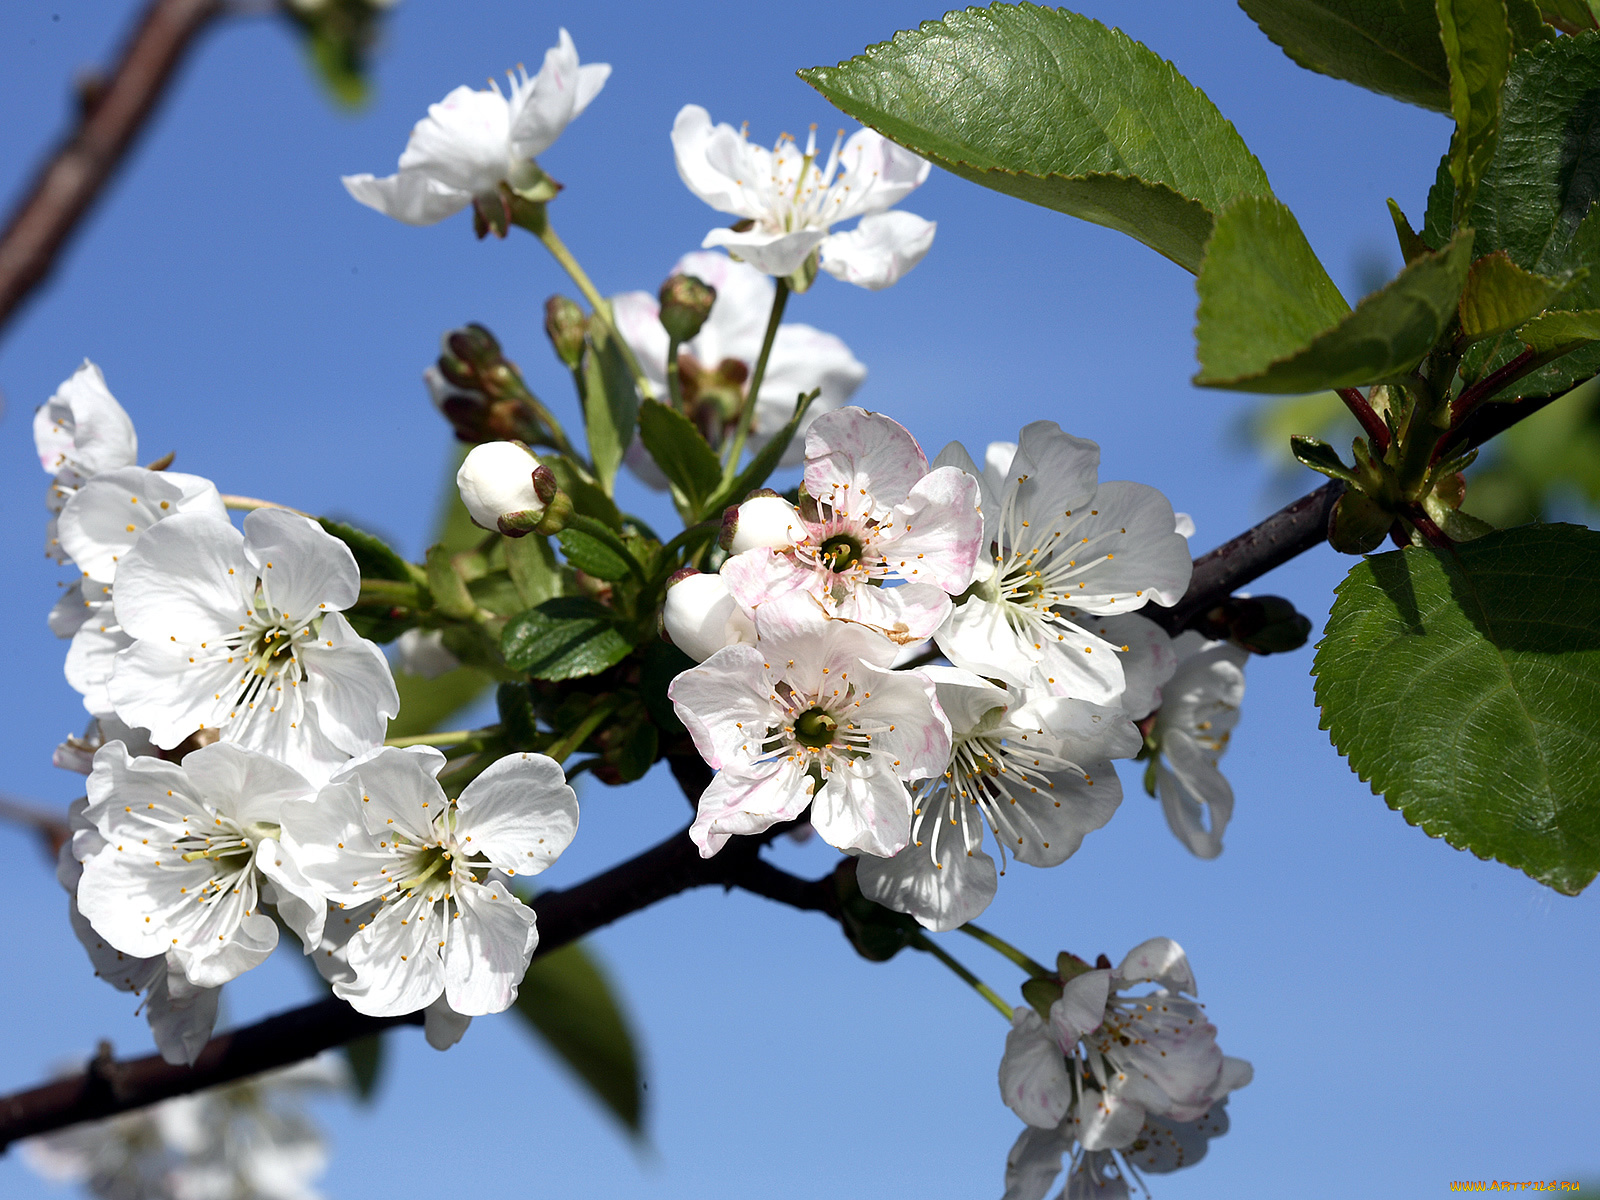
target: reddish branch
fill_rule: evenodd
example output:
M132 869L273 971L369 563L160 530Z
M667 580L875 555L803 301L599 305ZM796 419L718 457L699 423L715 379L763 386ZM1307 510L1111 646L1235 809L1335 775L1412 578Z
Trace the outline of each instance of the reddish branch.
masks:
M200 32L223 10L221 0L152 0L109 79L80 87L80 115L77 125L43 167L0 235L0 326L9 318L24 299L47 277L61 249L106 184L154 110L185 53Z

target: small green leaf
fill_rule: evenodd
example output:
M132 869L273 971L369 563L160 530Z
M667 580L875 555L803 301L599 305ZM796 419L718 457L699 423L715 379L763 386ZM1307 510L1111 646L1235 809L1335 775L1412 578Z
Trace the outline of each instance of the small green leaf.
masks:
M532 607L561 594L563 589L561 569L547 537L532 534L521 537L503 539L503 549L508 572L525 607Z
M1557 38L1556 30L1546 23L1537 0L1505 0L1513 54L1520 53L1533 46Z
M593 675L624 659L632 647L619 629L613 611L585 597L561 597L550 600L509 620L502 634L502 650L507 664L538 679L557 680Z
M1198 270L1213 214L1236 196L1270 194L1266 174L1230 122L1176 68L1124 34L1077 13L1028 5L995 4L950 13L838 65L801 71L799 75L845 112L933 162L968 180L1129 234L1190 271Z
M1600 604L1600 534L1577 525L1531 525L1493 533L1445 550L1411 548L1370 558L1354 567L1341 585L1313 666L1323 725L1354 770L1410 822L1458 847L1505 862L1558 891L1576 895L1600 872Z
M1288 394L1377 383L1400 378L1418 364L1453 320L1470 261L1472 233L1466 232L1442 252L1415 260L1387 285L1350 311L1313 253L1291 212L1275 199L1245 198L1223 210L1197 285L1200 297L1197 337L1201 368L1196 384L1246 391Z
M614 529L622 529L622 518L612 499L582 467L559 455L538 455L538 461L554 473L559 487L570 497L577 512L600 521Z
M363 577L417 583L418 577L411 565L381 539L342 522L321 516L317 521L325 531L346 544L355 558L359 571Z
M790 419L751 459L743 470L725 486L718 489L708 501L704 511L707 518L714 518L730 504L740 502L751 492L763 486L773 471L777 468L798 430L799 426L815 397L815 393L798 397L796 407Z
M1240 6L1275 44L1300 66L1409 103L1447 113L1451 111L1449 71L1433 0L1240 0Z
M375 1098L377 1086L380 1080L385 1057L385 1042L382 1034L372 1034L344 1044L343 1049L355 1087L357 1098L364 1103L369 1103Z
M1516 328L1545 310L1570 284L1571 280L1557 280L1531 273L1517 266L1504 251L1497 251L1474 262L1469 270L1459 306L1462 334L1470 340L1489 338Z
M698 518L707 499L715 493L721 481L722 467L717 455L690 421L676 410L652 400L641 404L639 412L639 430L642 443L671 484L675 498L686 519Z
M1592 0L1539 0L1538 6L1544 19L1564 33L1575 35L1600 28L1600 6Z
M1297 461L1308 468L1333 478L1343 480L1348 483L1354 483L1358 480L1355 471L1344 465L1336 451L1326 442L1314 437L1296 434L1290 437L1291 452Z
M1387 204L1395 228L1404 263L1409 264L1429 251L1429 246L1411 227L1404 213L1394 199L1389 198Z
M440 613L453 618L470 618L475 612L477 607L465 581L457 570L448 551L441 544L428 549L426 556L426 575L434 606Z
M630 371L613 337L603 321L591 321L583 368L583 405L589 451L599 485L609 496L612 492L614 479L633 436L639 400Z
M630 566L619 552L594 537L575 529L565 529L557 535L567 562L573 567L595 578L610 581L622 580L630 573Z
M1498 135L1501 94L1512 54L1505 0L1435 0L1442 40L1449 68L1451 111L1456 123L1450 150L1450 168L1454 190L1454 222L1458 228L1493 153Z
M1544 352L1600 340L1600 310L1558 311L1546 313L1525 325L1518 331L1519 338L1533 350Z
M641 1134L643 1115L643 1082L634 1033L611 984L597 962L581 944L573 943L534 958L521 984L513 1010L561 1058L595 1097L634 1135Z

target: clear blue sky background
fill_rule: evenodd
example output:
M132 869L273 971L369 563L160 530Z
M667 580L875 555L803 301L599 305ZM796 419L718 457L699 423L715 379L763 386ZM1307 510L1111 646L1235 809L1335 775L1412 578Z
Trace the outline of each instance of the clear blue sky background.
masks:
M41 556L45 485L30 444L31 411L88 354L137 421L144 459L175 449L178 466L238 491L355 519L420 555L450 442L418 379L444 329L475 319L491 325L541 394L576 423L568 386L539 329L543 299L570 286L529 237L474 242L466 216L423 231L386 220L345 197L340 173L391 171L412 123L452 87L541 56L565 23L584 58L614 64L609 86L543 162L567 187L551 215L603 290L648 288L718 220L676 180L667 134L677 107L693 100L763 140L841 121L793 70L839 59L941 10L904 0L814 6L403 0L376 65L377 102L355 117L331 111L277 23L239 21L211 34L50 282L0 340L0 504L5 586L0 591L0 720L9 792L63 807L82 782L49 766L51 748L85 719L43 620L64 575ZM1225 765L1239 799L1223 857L1190 858L1127 771L1123 811L1061 869L1010 873L986 921L1041 958L1065 947L1090 957L1166 933L1188 949L1224 1048L1255 1062L1256 1082L1233 1098L1233 1128L1198 1168L1152 1180L1157 1197L1432 1195L1456 1179L1571 1179L1600 1173L1595 941L1600 894L1571 900L1421 835L1351 775L1316 726L1307 650L1250 663L1246 710ZM482 1019L447 1056L400 1032L377 1105L325 1109L337 1154L325 1190L343 1199L488 1188L548 1197L995 1197L1018 1122L1000 1103L994 1078L1005 1028L990 1009L923 955L875 966L857 958L829 922L744 895L705 891L637 915L593 939L624 992L648 1054L651 1149L638 1153L511 1018ZM1249 400L1191 389L1194 292L1187 274L1131 240L936 173L905 207L940 223L931 255L896 288L875 295L823 278L790 314L843 336L871 372L858 400L906 422L932 452L954 437L975 447L1045 417L1104 446L1104 476L1152 482L1197 520L1196 550L1215 545L1268 511L1267 476L1231 433ZM1347 293L1364 257L1397 263L1384 197L1417 217L1449 130L1444 119L1297 69L1225 0L1088 0L1082 7L1167 55L1233 119ZM64 921L64 899L29 839L2 828L0 1090L23 1086L107 1036L126 1054L150 1045L129 999L94 980ZM106 62L135 4L10 0L0 11L0 193L14 195L68 117L67 81L83 65ZM679 828L688 810L663 770L628 790L583 783L581 836L543 882L566 886ZM245 1021L312 996L300 964L280 957L228 989L231 1017ZM1289 596L1320 624L1346 563L1323 548L1258 585ZM953 949L1013 996L1017 973L965 939ZM0 1160L0 1196L48 1194L13 1155ZM792 869L820 874L832 855L818 845L777 850ZM666 521L658 501L634 493L627 502Z

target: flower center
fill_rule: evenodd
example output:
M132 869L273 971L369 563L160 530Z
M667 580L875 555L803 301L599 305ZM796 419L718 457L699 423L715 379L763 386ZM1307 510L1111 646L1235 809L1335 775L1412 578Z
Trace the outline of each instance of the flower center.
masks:
M820 707L814 706L799 716L794 723L794 738L802 745L812 749L819 749L832 744L838 725L837 720Z
M862 544L853 536L841 533L828 538L822 544L817 556L833 573L844 573L861 561L863 550Z

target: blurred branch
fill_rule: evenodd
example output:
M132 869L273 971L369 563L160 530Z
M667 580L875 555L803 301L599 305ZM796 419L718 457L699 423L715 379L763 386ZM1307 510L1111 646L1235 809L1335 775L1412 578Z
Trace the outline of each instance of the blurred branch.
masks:
M220 0L151 0L109 78L97 76L79 85L79 116L76 126L46 162L0 234L0 327L50 272L60 251L106 185L166 91L176 69L199 33L224 10Z
M24 826L39 834L46 847L48 856L53 863L61 846L71 838L71 831L65 819L32 806L19 803L0 794L0 819Z

